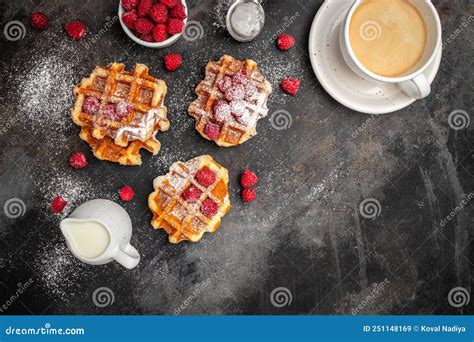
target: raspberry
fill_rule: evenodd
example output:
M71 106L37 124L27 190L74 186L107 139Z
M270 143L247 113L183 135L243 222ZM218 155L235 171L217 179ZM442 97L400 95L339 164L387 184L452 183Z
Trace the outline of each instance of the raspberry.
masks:
M144 17L148 14L154 3L154 0L141 0L139 4L138 3L138 8L137 13L139 17Z
M202 192L195 186L194 185L190 185L183 193L183 196L186 201L190 203L194 203L198 201L200 197Z
M126 116L130 113L132 109L132 105L124 101L120 101L116 106L116 115L122 118Z
M82 169L86 167L87 167L88 163L86 157L83 152L76 152L72 154L69 159L69 165L75 169Z
M135 30L139 33L145 35L143 34L147 34L151 32L154 26L153 22L149 19L145 18L140 18L136 21L135 26Z
M122 0L122 6L125 10L129 11L136 8L138 4L138 0Z
M258 88L251 82L249 82L245 87L245 100L250 102L254 102L258 100L259 94Z
M218 208L218 206L215 202L208 198L203 201L203 202L200 209L201 209L202 214L206 216L206 217L210 217L214 216L217 212Z
M137 14L135 10L134 10L127 12L123 13L122 18L122 20L127 28L132 29L130 30L135 30L135 24L137 20Z
M280 85L283 90L287 93L291 95L296 95L301 83L300 80L292 78L290 78L282 80Z
M277 44L278 48L282 51L285 51L289 49L294 46L295 40L293 36L286 34L280 34L277 39Z
M171 35L174 35L182 32L184 28L184 24L182 20L171 18L168 22L167 32Z
M207 123L209 124L206 124L204 131L207 136L212 140L214 141L217 140L220 134L220 126L216 124L211 123Z
M85 98L82 109L84 113L89 114L96 114L99 109L100 104L98 99L96 97L90 96L86 98Z
M238 71L232 78L233 85L234 84L241 84L245 86L248 82L249 84L249 78L248 78L246 70L241 70L243 71Z
M116 105L114 104L107 104L103 109L103 114L105 117L114 121L119 121L117 120L118 116L116 114Z
M222 93L223 91L223 93L227 90L232 86L232 79L228 76L224 76L224 78L218 81L218 86Z
M166 56L165 55L164 62L165 68L169 71L173 71L177 69L181 66L182 62L182 58L181 55L177 54L170 54Z
M242 186L242 187L247 188L254 186L257 183L258 179L258 178L255 173L250 170L246 170L242 173L240 182Z
M225 91L225 96L228 101L232 101L243 100L245 96L245 89L244 85L240 84L235 84L230 88Z
M139 38L144 41L147 42L154 42L154 39L152 34L151 33L147 33L149 34L141 35Z
M166 7L164 5L160 4L156 4L149 10L149 15L154 22L157 23L165 23L168 19L168 11Z
M171 10L169 14L169 17L184 20L187 16L185 11L185 7L180 3L175 5Z
M133 189L130 186L126 185L124 186L122 186L119 190L119 195L121 199L122 200L127 202L132 200L135 194Z
M214 118L216 122L222 123L226 121L231 115L231 106L224 101L218 101L215 107L214 108Z
M31 23L32 27L38 30L43 30L47 28L49 24L49 18L44 13L37 11L38 12L33 12L31 15Z
M54 213L59 213L63 210L67 203L62 197L58 195L58 196L55 197L51 203L51 211Z
M173 8L176 4L176 0L160 0L159 2L164 5L168 8Z
M157 24L153 29L152 33L154 41L159 42L165 41L167 38L167 29L166 25L162 24Z
M205 187L207 187L211 185L215 182L216 178L216 174L213 171L206 167L205 167L201 169L196 173L195 178L199 184Z
M86 27L83 23L76 21L72 21L66 24L66 31L70 37L71 36L74 40L79 40L83 38L86 32Z
M244 202L252 202L255 198L256 197L256 193L254 189L252 188L244 188L241 193L241 197Z

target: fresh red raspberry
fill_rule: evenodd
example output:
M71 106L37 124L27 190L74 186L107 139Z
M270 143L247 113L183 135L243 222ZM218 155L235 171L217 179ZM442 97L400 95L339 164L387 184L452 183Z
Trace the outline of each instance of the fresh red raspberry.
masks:
M140 0L122 0L122 6L125 10L129 11L136 8L138 5L138 1Z
M295 40L293 36L286 34L280 34L277 39L277 44L278 48L282 51L285 51L289 49L294 46Z
M231 115L231 107L227 102L223 101L218 101L215 107L214 108L214 120L217 122L221 123L226 122Z
M149 14L149 12L152 7L154 3L154 0L141 0L138 5L138 8L137 13L139 17L144 17Z
M116 105L114 104L108 104L103 108L102 112L105 117L109 119L114 121L118 121L118 116L116 112Z
M164 5L160 4L156 4L149 10L149 15L154 22L157 23L166 23L168 19L168 11L166 7Z
M198 201L200 197L202 192L196 186L192 185L191 185L183 192L183 196L186 201L190 203L194 203Z
M169 14L169 17L184 20L187 16L185 11L185 7L180 3L177 4L172 8Z
M84 113L89 114L96 114L99 109L100 104L99 100L96 97L90 96L84 99L84 100L82 109Z
M249 102L254 102L258 100L259 94L258 88L251 82L249 82L245 87L245 100Z
M242 173L240 182L243 188L249 188L253 186L257 183L258 179L257 175L253 172L250 170L246 170Z
M213 171L206 167L205 167L201 169L196 173L195 178L199 184L205 187L207 187L211 185L215 182L216 178L216 174Z
M155 42L155 41L152 34L150 33L144 35L140 35L140 39L146 42Z
M164 62L165 68L169 71L173 71L179 68L182 64L182 59L181 55L177 54L170 54L166 56L165 55Z
M203 202L200 209L201 209L202 214L209 218L214 216L217 212L218 210L218 206L214 201L209 198L208 198L203 201Z
M173 35L178 34L182 32L184 28L184 22L181 20L180 19L170 18L168 22L167 31L170 35Z
M280 85L283 90L287 93L291 95L296 95L301 83L300 80L292 78L290 78L282 80Z
M207 136L212 140L214 141L217 140L220 134L220 126L216 124L211 123L207 123L209 124L206 124L204 131Z
M245 86L245 85L249 83L249 78L248 78L246 70L240 70L242 71L238 71L232 78L232 81L234 85L237 84L241 84Z
M135 23L135 30L140 34L147 34L151 32L153 30L154 26L153 22L149 19L145 18L139 18Z
M72 154L71 155L69 159L69 165L75 169L82 169L86 167L87 167L88 163L86 157L83 152L76 152Z
M31 23L32 27L38 30L43 30L47 28L49 24L49 19L46 14L42 12L36 11L38 12L33 12L31 15Z
M224 78L218 81L218 86L222 93L223 91L223 93L227 90L232 86L232 79L228 76L224 76Z
M241 193L241 197L244 202L252 202L255 198L256 197L256 193L254 189L252 188L244 188Z
M78 21L72 21L66 24L66 31L70 37L71 36L74 40L78 40L82 39L85 35L86 31L86 26L82 23Z
M59 213L63 210L67 203L68 202L61 197L59 195L55 197L51 203L51 211L54 213Z
M130 186L126 185L124 186L122 186L119 190L119 195L121 199L122 200L127 202L132 200L135 194L133 189Z
M245 97L245 89L244 85L240 84L236 84L231 87L225 91L225 96L228 101L232 101L243 100Z
M162 24L158 24L153 28L152 35L155 42L161 42L166 40L167 38L167 29L166 25Z
M176 5L177 1L178 0L160 0L159 2L164 5L168 8L172 8Z
M137 14L135 10L131 10L133 11L124 12L122 16L122 20L127 28L132 29L130 30L135 30L135 24L137 20Z

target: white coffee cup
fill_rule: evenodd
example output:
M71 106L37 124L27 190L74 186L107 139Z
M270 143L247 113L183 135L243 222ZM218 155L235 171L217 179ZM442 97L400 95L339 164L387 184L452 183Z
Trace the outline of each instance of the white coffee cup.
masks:
M357 58L351 46L349 31L351 19L362 0L355 0L347 13L341 27L339 34L339 43L344 59L351 69L361 77L368 78L378 82L397 84L408 96L416 99L420 99L429 95L431 90L430 83L423 72L428 68L435 58L442 44L442 30L440 20L437 12L430 0L411 0L411 2L418 10L422 16L426 24L427 42L424 54L416 66L405 75L398 77L387 77L376 74L365 67Z
M104 199L95 199L84 203L75 209L71 215L60 222L60 227L69 248L75 257L85 263L96 265L104 264L114 260L129 269L134 268L140 262L140 256L138 252L130 243L132 232L132 225L130 217L123 207L112 201Z

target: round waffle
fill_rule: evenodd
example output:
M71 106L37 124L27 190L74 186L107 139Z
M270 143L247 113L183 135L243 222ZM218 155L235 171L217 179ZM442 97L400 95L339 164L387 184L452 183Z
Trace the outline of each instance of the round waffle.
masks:
M74 89L76 100L72 113L73 122L81 127L80 137L90 145L95 156L100 159L116 162L125 165L141 165L140 149L144 148L152 153L157 154L161 146L155 136L158 131L165 131L169 129L169 122L166 117L167 109L164 105L164 101L167 90L165 82L150 76L148 66L141 64L136 64L132 73L124 70L124 64L113 63L105 67L97 66L89 77L83 79Z
M266 80L258 69L256 63L252 60L239 61L225 54L218 62L212 61L207 63L205 70L205 79L200 82L195 91L197 99L191 103L188 109L189 114L196 119L195 127L204 138L215 141L216 145L227 147L238 145L256 135L256 129L257 121L268 114L267 99L272 90L271 84ZM216 108L220 103L224 103L223 109L223 118L216 117ZM237 116L233 108L228 107L239 107ZM245 82L240 82L243 74Z
M222 218L230 209L230 203L228 191L228 170L220 165L209 155L203 155L184 162L176 162L171 166L168 174L156 178L153 183L155 191L150 194L148 201L149 207L153 214L152 225L155 229L163 228L169 235L169 242L178 243L184 240L189 240L193 242L199 241L205 232L215 232L220 224ZM215 174L215 180L210 184L204 187L196 178L196 173L207 168ZM210 200L218 206L215 214L211 216L206 216L202 208L204 202ZM185 191L192 186L198 189L198 195L195 200L191 201L186 200Z

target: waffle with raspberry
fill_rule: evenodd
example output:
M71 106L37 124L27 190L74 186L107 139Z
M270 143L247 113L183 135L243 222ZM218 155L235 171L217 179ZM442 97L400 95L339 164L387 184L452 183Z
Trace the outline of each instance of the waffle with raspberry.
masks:
M150 75L148 67L142 64L136 64L133 72L125 71L125 64L113 63L105 67L96 66L90 76L85 78L74 88L75 104L72 110L73 122L81 127L80 137L90 145L95 156L100 159L117 162L123 165L141 165L140 149L144 148L155 155L160 151L160 144L156 137L157 131L165 131L169 129L169 122L166 116L167 108L163 105L167 90L165 82Z
M267 100L272 90L271 84L267 81L258 69L255 61L251 60L241 61L225 54L218 62L212 61L207 63L205 70L205 79L199 83L195 91L197 99L191 103L188 109L189 114L197 120L195 126L198 132L205 138L214 141L217 145L227 147L238 145L256 135L256 127L258 120L266 116L268 112Z
M210 155L203 155L184 162L176 162L171 166L168 174L155 178L153 184L155 191L150 194L148 200L149 207L153 214L152 225L155 229L164 229L168 234L170 243L178 243L184 240L195 242L201 239L205 232L215 232L220 224L221 220L230 209L230 203L228 189L228 170L220 165Z

